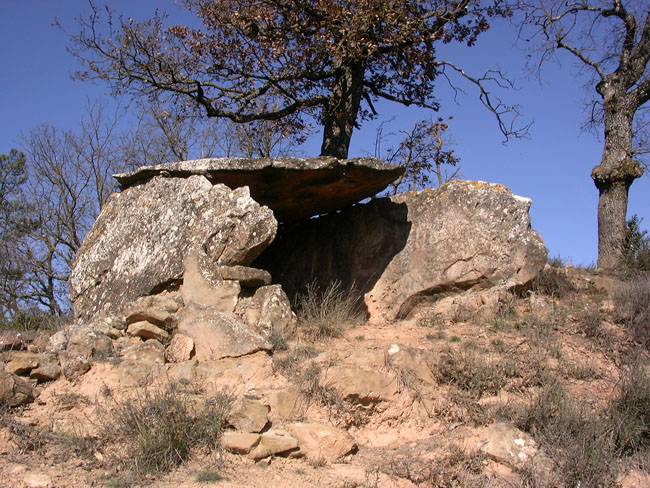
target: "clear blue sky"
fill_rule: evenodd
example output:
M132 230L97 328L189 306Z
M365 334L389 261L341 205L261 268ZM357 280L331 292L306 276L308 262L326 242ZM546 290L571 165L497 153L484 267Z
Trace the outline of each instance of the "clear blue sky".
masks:
M529 138L504 144L491 115L484 110L470 86L458 105L454 103L448 91L440 89L441 115L454 117L451 127L456 152L462 157L462 177L505 184L518 194L532 198L533 227L542 235L552 255L560 255L577 264L590 264L596 258L596 215L597 193L589 177L591 169L600 159L602 144L598 137L581 131L584 115L584 84L570 59L564 59L562 65L551 65L544 71L542 83L526 77L524 70L526 54L515 47L515 30L505 22L493 27L473 49L455 49L449 53L450 60L463 65L468 71L478 74L489 67L500 67L516 81L518 89L505 94L507 102L520 104L524 117L534 122ZM58 17L65 26L74 27L74 17L89 10L86 0L0 0L0 154L19 145L20 136L36 125L46 123L73 130L81 118L87 99L102 98L112 103L106 86L72 81L70 74L77 68L76 60L66 52L67 37L52 23ZM427 112L382 103L380 119L366 125L354 135L350 156L372 154L377 123L390 119L389 131L395 132L407 128L417 119L428 117ZM109 3L118 11L137 18L144 18L156 8L178 10L170 0L114 0ZM645 218L645 228L650 227L650 178L646 176L634 184L631 190L629 212ZM320 141L317 133L304 147L305 154L317 155Z

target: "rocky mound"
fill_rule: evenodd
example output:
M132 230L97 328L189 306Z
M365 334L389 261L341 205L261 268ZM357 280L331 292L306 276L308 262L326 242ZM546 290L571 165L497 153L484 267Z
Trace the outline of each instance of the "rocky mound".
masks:
M144 167L130 173L114 175L123 190L143 183L156 176L165 176L177 178L185 178L195 175L205 176L212 184L222 183L233 189L245 186L249 187L252 198L272 209L278 221L293 221L338 210L379 193L403 173L403 169L374 159L365 158L342 160L330 157L301 159L294 158L272 159L215 158Z

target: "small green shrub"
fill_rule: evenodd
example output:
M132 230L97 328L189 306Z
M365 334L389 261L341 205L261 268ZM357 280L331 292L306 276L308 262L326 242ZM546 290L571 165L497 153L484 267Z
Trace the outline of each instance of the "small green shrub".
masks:
M575 287L568 278L563 270L557 268L552 266L546 266L536 277L531 284L531 290L542 295L550 296L556 298L563 298L575 291Z
M641 230L642 219L635 215L627 222L626 234L624 244L624 252L626 271L631 274L642 273L646 273L650 272L650 238L647 233L647 231Z
M334 282L322 289L313 284L308 285L304 293L297 297L296 311L299 329L306 338L314 340L320 340L333 337L339 337L346 328L362 323L364 315L360 297L351 290L344 289L340 282Z

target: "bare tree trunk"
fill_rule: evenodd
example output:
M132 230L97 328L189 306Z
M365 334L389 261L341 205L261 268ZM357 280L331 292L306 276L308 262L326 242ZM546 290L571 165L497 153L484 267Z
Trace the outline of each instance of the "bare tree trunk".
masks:
M321 156L332 156L342 159L347 159L351 137L354 130L363 92L363 85L364 67L362 63L351 63L342 66L339 71L329 104L323 111L323 123L324 129Z
M622 265L624 257L624 244L627 222L628 191L633 181L643 175L643 166L632 159L632 123L634 112L625 106L625 94L607 93L605 97L605 145L601 163L592 170L592 178L599 191L598 216L598 269L609 270L618 268Z

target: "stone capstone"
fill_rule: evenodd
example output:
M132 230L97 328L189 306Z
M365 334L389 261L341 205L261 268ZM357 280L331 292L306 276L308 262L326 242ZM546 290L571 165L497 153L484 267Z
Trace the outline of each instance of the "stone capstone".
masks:
M364 300L371 319L391 321L407 317L416 309L459 291L485 289L496 286L506 289L524 286L536 276L546 263L547 251L539 235L531 229L529 214L530 200L516 196L503 186L480 182L452 181L435 190L426 190L377 199L323 217L306 220L286 229L254 264L268 270L291 297L302 292L307 284L315 284L322 289L335 282Z
M341 209L380 192L404 173L402 168L369 158L341 160L332 157L276 159L214 158L142 167L130 173L114 175L122 189L128 189L163 175L177 179L200 175L214 184L221 183L231 188L249 187L251 196L258 202L269 207L279 221L293 221Z
M274 238L278 226L271 210L260 205L250 197L248 188L242 187L233 190L222 184L213 185L206 177L195 174L188 177L174 178L155 176L142 184L134 185L110 197L78 252L69 281L75 316L81 319L87 319L101 312L121 313L138 298L159 293L179 286L183 276L185 258L190 255L197 255L198 265L249 265Z

